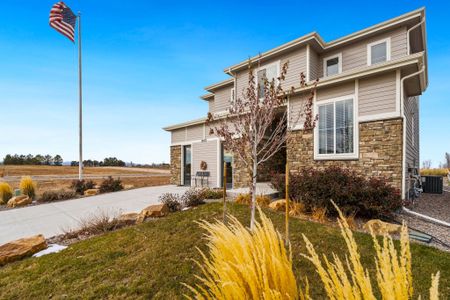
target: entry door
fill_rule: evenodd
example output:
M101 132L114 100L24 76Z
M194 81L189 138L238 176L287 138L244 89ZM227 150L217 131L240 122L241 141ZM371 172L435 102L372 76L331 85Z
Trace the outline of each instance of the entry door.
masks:
M190 186L191 184L191 168L192 164L191 159L191 147L190 145L186 145L185 147L184 145L183 158L183 176L184 180L183 184L186 186Z
M222 148L222 159L223 157L222 166L222 175L223 173L223 164L225 161L226 167L226 185L227 189L232 189L233 184L232 180L233 176L232 164L233 160L233 156L231 153L224 150L223 145ZM222 185L223 183L223 175L222 178Z

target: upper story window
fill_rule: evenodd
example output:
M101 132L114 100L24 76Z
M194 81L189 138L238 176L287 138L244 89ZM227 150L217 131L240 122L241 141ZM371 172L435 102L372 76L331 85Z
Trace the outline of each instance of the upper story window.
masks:
M315 159L348 159L357 158L357 140L356 113L354 109L354 100L353 96L346 96L330 100L317 104L316 109L318 113L318 125L315 134Z
M257 87L258 98L263 98L264 96L264 83L266 79L270 83L274 78L276 81L279 75L279 62L278 62L268 65L264 66L258 69L256 73Z
M339 54L324 58L324 76L329 76L341 73L342 71L342 55L340 52Z
M390 38L386 38L388 39L385 39L368 44L367 48L368 58L367 56L368 64L369 66L375 64L388 61L390 60Z

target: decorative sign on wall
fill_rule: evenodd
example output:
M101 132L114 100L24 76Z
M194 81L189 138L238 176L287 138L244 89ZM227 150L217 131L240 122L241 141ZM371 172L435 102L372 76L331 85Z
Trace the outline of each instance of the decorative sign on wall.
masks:
M201 170L205 171L206 169L207 171L207 163L205 161L201 161L200 166Z

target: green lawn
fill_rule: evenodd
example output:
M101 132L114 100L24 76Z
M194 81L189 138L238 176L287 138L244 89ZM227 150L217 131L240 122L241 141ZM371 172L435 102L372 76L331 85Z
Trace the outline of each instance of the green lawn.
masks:
M201 236L205 233L193 221L203 219L211 220L222 217L221 206L217 203L204 205L194 210L172 214L161 220L127 228L72 245L65 251L35 259L28 259L0 268L0 299L47 298L131 298L144 298L175 299L180 298L188 291L180 283L195 284L194 274L200 274L192 259L200 259L195 247L206 249ZM344 244L337 229L313 223L292 219L291 226L293 250L294 270L298 278L307 274L311 286L313 299L323 298L323 291L311 264L299 255L305 251L301 233L305 233L320 252L344 254ZM415 291L428 298L428 289L430 285L430 274L441 270L440 290L442 299L448 299L450 295L450 254L429 247L413 244L412 248ZM367 267L373 268L373 254L371 238L364 234L356 234L357 241L360 246L363 261ZM249 211L246 206L233 204L229 206L230 212L244 222L248 222ZM267 212L279 229L283 228L283 214Z

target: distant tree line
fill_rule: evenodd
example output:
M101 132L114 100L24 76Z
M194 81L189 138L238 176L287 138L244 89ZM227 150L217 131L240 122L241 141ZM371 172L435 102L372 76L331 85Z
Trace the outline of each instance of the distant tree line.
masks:
M83 165L87 167L92 167L111 166L118 166L122 167L127 165L126 164L125 162L115 157L108 157L110 158L106 158L102 161L94 160L87 159L89 160L83 160ZM71 161L71 166L78 166L80 162L76 161Z
M63 163L63 158L58 154L54 156L48 155L50 154L44 155L39 154L35 155L30 154L26 155L22 155L16 154L12 155L8 153L3 159L3 164L6 165L50 165L61 166Z

